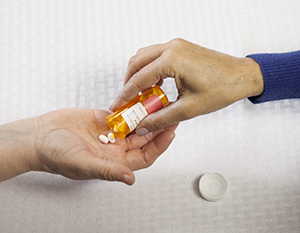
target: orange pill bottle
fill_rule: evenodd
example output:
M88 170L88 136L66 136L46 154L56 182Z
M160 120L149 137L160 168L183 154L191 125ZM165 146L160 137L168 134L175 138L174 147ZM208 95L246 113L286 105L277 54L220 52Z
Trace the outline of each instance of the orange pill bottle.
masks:
M139 123L144 118L148 115L168 105L169 101L166 95L159 86L155 85L136 97L128 103L116 111L112 114L107 116L106 119L108 125L115 135L120 139L125 137L129 133L134 130Z

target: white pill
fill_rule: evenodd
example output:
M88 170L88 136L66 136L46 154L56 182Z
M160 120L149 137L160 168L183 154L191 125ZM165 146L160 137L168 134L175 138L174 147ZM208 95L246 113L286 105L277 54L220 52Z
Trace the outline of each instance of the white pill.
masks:
M113 133L109 133L108 136L109 142L111 143L115 143L116 141L115 135Z
M98 138L101 142L107 144L109 141L108 137L106 137L106 136L101 134Z

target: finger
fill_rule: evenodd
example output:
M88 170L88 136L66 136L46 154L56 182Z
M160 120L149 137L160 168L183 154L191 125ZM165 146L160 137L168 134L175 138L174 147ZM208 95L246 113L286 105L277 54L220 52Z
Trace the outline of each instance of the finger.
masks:
M124 86L132 76L141 69L145 66L150 63L156 59L162 54L163 50L163 46L162 44L158 44L156 45L152 45L138 50L136 55L130 58L129 61L124 80Z
M160 79L158 83L155 84L159 86L161 87L163 85L164 81L163 79Z
M106 122L106 116L110 114L112 114L112 112L107 111L109 110L93 109L94 114L95 118L95 120L97 128L99 131L100 132L108 131L109 129L109 127Z
M175 137L175 134L173 130L168 130L163 132L156 137L150 142L147 144L141 149L137 149L129 151L127 157L128 164L130 169L133 170L137 170L141 169L146 168L153 164L156 159L167 149Z
M139 149L141 148L150 142L156 137L163 132L168 130L175 131L178 125L179 124L174 124L163 129L157 130L141 137L135 134L134 134L129 137L125 138L125 141L122 143L124 143L127 150Z
M180 99L172 103L168 106L156 112L149 115L142 120L138 125L136 129L136 133L139 137L149 133L160 129L165 128L176 123L189 119L201 114L202 109L198 109L195 105L195 101L201 101L192 96L188 96L188 97Z
M160 57L155 60L146 66L141 69L138 73L134 74L131 78L126 84L113 103L110 108L113 112L127 103L138 95L140 91L146 90L155 84L160 83L160 80L169 77L174 77L174 74L170 73L174 70L171 67L171 63L166 58Z

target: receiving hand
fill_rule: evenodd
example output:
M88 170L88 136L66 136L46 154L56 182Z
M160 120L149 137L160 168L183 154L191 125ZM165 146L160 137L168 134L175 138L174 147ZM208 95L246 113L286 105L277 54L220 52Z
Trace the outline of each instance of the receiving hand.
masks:
M117 141L116 143L104 144L97 139L100 134L107 135L110 131L105 119L109 112L102 110L80 109L65 109L55 111L36 117L7 124L0 127L0 135L11 145L6 148L15 148L11 151L13 155L0 157L7 165L0 173L0 180L4 180L28 171L45 171L51 173L59 174L72 179L102 179L112 181L121 181L127 184L132 185L135 179L132 171L148 167L166 150L174 138L174 131L177 126L177 124L141 137L134 134L126 138ZM12 165L10 158L15 158Z

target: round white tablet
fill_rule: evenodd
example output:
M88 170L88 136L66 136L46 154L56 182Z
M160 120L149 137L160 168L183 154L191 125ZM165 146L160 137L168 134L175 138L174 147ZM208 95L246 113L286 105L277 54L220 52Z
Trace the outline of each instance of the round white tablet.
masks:
M207 173L206 173L200 178L199 185L199 190L203 198L204 198L209 201L217 201L223 198L226 192L227 188L228 187L227 182L223 176L217 173L211 172Z

